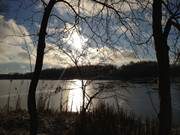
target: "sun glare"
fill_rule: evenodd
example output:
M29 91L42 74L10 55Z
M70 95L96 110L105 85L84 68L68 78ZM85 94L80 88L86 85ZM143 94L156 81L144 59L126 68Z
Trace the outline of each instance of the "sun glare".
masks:
M82 104L82 96L81 81L79 80L73 80L72 85L71 83L70 88L68 100L68 110L71 111L75 112L80 111L80 107Z
M87 41L88 39L81 35L75 31L74 32L70 34L66 40L68 44L72 46L74 49L78 50L82 50L83 48L83 47Z

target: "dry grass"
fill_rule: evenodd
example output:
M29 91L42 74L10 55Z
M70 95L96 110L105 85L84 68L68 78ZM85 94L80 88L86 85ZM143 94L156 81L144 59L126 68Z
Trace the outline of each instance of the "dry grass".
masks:
M38 105L38 116L39 120L38 133L40 135L158 135L158 124L157 120L148 120L150 119L143 120L139 118L132 113L126 111L120 108L119 111L116 111L111 107L103 103L98 106L91 111L84 114L65 111L53 111L46 107L46 104L49 98L44 98L43 96L39 98ZM21 99L19 98L17 99L15 110L11 110L9 103L10 97L9 97L6 104L4 108L1 109L0 114L0 135L28 135L29 123L29 116L26 110L22 110L20 106L21 106ZM173 129L172 135L180 135L180 129Z

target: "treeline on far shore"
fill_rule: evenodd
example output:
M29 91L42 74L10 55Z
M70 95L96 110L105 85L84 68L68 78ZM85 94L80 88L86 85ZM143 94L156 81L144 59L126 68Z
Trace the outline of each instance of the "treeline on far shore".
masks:
M143 78L154 78L158 76L158 72L157 63L153 61L142 61L137 63L131 62L127 65L124 65L120 67L117 67L113 65L88 65L76 67L60 68L56 68L46 69L42 70L40 77L40 79L54 80L61 79L80 79L107 80L126 80L138 78L140 79ZM0 74L0 79L29 79L32 77L32 73L23 73L25 74L19 73L12 73L10 74ZM180 65L171 65L170 68L170 73L171 77L180 77Z

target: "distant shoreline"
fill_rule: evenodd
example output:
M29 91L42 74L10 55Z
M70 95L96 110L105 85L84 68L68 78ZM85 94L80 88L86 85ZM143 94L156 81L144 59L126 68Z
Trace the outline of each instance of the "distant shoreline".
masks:
M158 73L157 64L156 62L148 61L142 61L144 62L139 62L135 63L131 62L130 64L126 65L124 65L119 68L113 65L88 65L76 67L62 68L58 68L46 69L42 70L40 77L40 80L70 80L74 79L93 80L117 80L128 81L139 80L139 82L155 82L157 81ZM16 80L20 79L27 80L31 79L32 75L32 73L12 73L10 74L0 74L0 80ZM180 65L176 65L175 67L174 65L170 67L170 75L172 79L175 78L180 78Z

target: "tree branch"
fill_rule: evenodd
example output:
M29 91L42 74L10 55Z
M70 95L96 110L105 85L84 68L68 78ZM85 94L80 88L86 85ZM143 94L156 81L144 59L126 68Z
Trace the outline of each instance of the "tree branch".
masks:
M180 24L172 20L171 19L171 24L180 31Z

